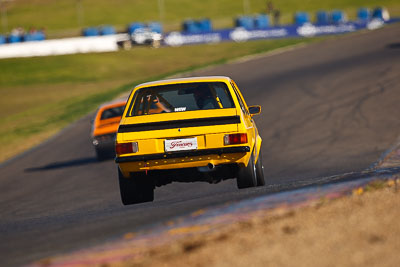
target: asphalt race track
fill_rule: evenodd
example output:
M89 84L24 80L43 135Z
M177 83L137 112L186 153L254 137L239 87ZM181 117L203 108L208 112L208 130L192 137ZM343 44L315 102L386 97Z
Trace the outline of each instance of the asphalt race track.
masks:
M154 202L124 207L120 201L115 162L111 161L97 162L89 138L89 117L84 118L69 127L56 137L0 167L0 257L2 266L19 266L38 259L100 243L120 236L125 233L149 227L155 223L163 222L199 209L314 183L328 182L332 175L361 171L371 166L396 141L400 134L400 25L395 25L375 31L359 33L334 38L282 53L257 58L201 71L192 75L226 75L232 77L241 89L249 105L258 104L263 106L262 114L255 119L263 137L263 154L268 186L238 191L234 179L214 185L203 183L175 183L156 189Z

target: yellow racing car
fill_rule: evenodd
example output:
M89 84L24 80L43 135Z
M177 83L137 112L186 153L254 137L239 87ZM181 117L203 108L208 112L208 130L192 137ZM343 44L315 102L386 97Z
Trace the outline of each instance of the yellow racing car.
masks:
M184 182L204 181L215 183L225 179L236 178L238 189L265 185L261 151L261 145L262 141L252 116L261 113L261 106L248 106L234 81L228 77L212 76L210 77L198 77L164 80L141 84L135 87L130 95L120 123L116 138L116 159L122 203L126 205L150 201L154 201L154 190L156 186L161 186L175 181Z

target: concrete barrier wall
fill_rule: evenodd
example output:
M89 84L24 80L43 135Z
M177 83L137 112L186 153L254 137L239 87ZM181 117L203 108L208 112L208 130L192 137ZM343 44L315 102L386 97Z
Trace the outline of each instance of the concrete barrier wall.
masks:
M51 40L28 42L9 44L4 44L0 46L0 58L11 58L22 57L43 56L58 55L97 52L104 52L117 51L118 49L117 41L125 36L125 34L112 35L91 37L81 37L57 39Z

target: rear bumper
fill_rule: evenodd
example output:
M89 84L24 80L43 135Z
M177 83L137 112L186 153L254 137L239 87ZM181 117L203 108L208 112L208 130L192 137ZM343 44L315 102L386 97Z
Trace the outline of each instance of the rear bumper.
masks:
M95 148L99 150L109 150L114 151L115 149L115 142L116 134L114 133L110 134L107 134L93 137L92 139L92 143Z
M98 145L93 145L96 150L105 151L110 151L115 152L115 141L112 141L112 140L108 142L103 142L96 144Z
M191 151L185 151L166 153L157 154L143 155L132 156L122 157L116 157L115 160L116 163L125 163L143 161L157 160L166 159L179 158L190 157L210 155L220 155L224 154L237 153L250 152L250 146L240 146L238 147L229 147L213 149L206 149Z

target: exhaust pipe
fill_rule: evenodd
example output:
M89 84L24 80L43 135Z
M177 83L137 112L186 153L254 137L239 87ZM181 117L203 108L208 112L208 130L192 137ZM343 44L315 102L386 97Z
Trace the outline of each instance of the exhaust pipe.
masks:
M216 168L216 166L212 163L211 162L206 165L208 166L197 167L198 171L203 172L210 172L215 170Z
M212 163L208 163L207 168L208 166L209 170L211 170L215 169L215 165Z

